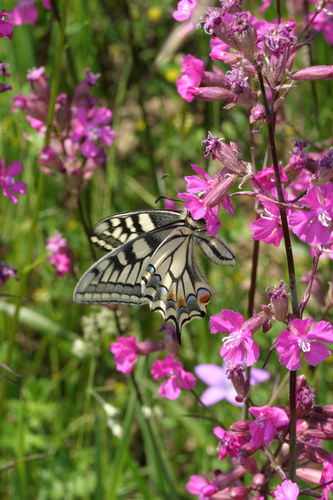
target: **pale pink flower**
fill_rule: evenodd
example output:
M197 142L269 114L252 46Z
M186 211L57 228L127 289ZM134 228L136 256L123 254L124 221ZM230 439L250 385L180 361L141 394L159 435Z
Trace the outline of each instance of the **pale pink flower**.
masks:
M155 361L150 372L155 380L161 380L164 376L169 378L163 382L158 391L161 396L173 400L178 398L181 392L181 387L187 390L191 390L196 384L196 380L193 374L184 370L180 361L174 359L175 355L171 354L163 360L159 360Z
M23 182L13 180L15 176L21 174L23 169L21 163L17 160L12 162L8 167L7 173L5 167L5 158L3 158L1 162L0 169L0 185L3 191L4 196L8 197L12 203L17 203L18 201L17 197L12 193L21 194L26 194L27 185Z
M259 346L253 342L252 334L248 326L243 326L244 318L241 314L230 310L222 310L220 314L214 314L210 319L210 330L213 335L219 332L224 334L228 333L229 335L223 339L222 343L223 343L220 353L221 357L236 364L240 364L244 363L249 367L259 359Z
M329 349L321 343L333 342L333 327L329 322L323 321L314 324L312 317L307 319L294 319L289 324L289 328L281 332L276 343L276 348L280 355L279 362L292 371L296 370L301 367L300 355L303 351L305 357L311 366L316 366L325 360L331 353ZM308 331L311 325L314 326Z
M180 22L183 21L190 19L193 15L197 5L197 0L180 0L177 5L177 10L173 12L173 17L175 20Z
M290 480L284 480L281 485L278 485L274 493L274 496L276 500L296 500L298 497L300 491L299 488L296 483L294 483Z
M249 408L249 412L256 420L249 422L249 429L251 436L250 444L258 448L262 445L263 441L267 447L276 437L277 432L281 427L285 427L289 425L289 419L285 410L277 407L270 407L266 405L261 407L253 407Z
M329 241L333 225L333 185L329 183L320 187L316 186L312 186L306 195L301 199L302 204L310 206L311 210L300 210L296 211L290 215L288 220L293 232L303 241L313 246L326 245Z
M190 54L183 56L181 71L181 76L177 80L176 84L178 93L188 102L192 102L194 98L193 92L194 88L199 86L204 74L204 64L201 60L196 58Z
M136 339L134 336L126 338L122 336L117 339L117 341L110 344L110 350L114 355L117 370L123 373L127 374L131 373L134 365L137 361L137 356Z
M51 252L47 257L50 261L52 266L56 271L56 276L61 277L70 272L72 268L73 254L65 238L63 238L60 232L56 232L56 234L52 237L47 238L46 249Z
M35 6L36 0L19 0L16 7L11 11L10 16L10 21L15 25L22 25L26 22L31 24L35 24L38 18L38 11ZM42 2L45 9L51 10L50 0L43 0Z
M209 386L203 393L200 398L200 400L205 406L209 406L215 404L221 400L226 399L230 403L237 406L243 406L243 403L237 402L236 399L237 393L231 380L228 376L228 367L226 362L222 367L214 364L201 364L196 366L194 370L196 375L206 384ZM270 377L269 373L261 369L251 368L250 384L251 386L265 381Z

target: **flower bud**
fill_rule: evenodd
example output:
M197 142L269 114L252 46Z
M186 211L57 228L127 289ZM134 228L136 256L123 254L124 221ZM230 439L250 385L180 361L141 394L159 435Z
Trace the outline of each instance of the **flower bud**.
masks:
M260 311L262 312L256 314L247 320L243 323L241 328L243 331L247 329L249 329L252 335L258 331L266 322L269 317L266 311Z
M162 342L151 342L145 341L143 342L137 342L136 345L136 350L137 354L144 355L146 355L156 351L159 351L164 350L164 343Z
M333 79L333 65L329 66L322 65L318 66L311 66L307 68L304 68L295 72L291 74L292 79L298 81L324 81Z
M213 72L205 71L204 71L201 83L202 86L224 86L225 82L225 76L224 72L215 67L213 67Z
M235 97L234 93L230 90L224 88L218 87L200 87L198 88L193 88L192 93L194 97L200 100L208 102L211 101L232 101Z
M270 299L270 308L273 315L278 321L284 322L288 313L288 297L289 293L287 293L287 287L281 279L279 287L268 287L266 290L267 294ZM269 288L273 288L270 291Z
M250 388L250 381L246 377L244 373L244 368L240 365L235 365L229 364L227 371L228 376L231 380L237 393L237 401L242 402L248 397Z
M212 186L211 190L208 193L204 198L204 205L208 208L212 208L220 203L224 199L227 197L229 191L235 183L237 178L237 174L226 174L224 178L214 187Z
M222 165L228 169L228 170L237 174L244 174L246 170L244 165L240 158L237 145L232 142L232 147L228 146L223 140L224 139L219 139L211 134L211 132L208 132L208 137L203 140L201 144L206 146L204 156L206 159L211 155L213 160L218 159Z
M314 184L320 186L324 185L328 182L333 181L333 148L331 148L328 153L324 156L320 162L319 166L316 171L311 180L311 184Z

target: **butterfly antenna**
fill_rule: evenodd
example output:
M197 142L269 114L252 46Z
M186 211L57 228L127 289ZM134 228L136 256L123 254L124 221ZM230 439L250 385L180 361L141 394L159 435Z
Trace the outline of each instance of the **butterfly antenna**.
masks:
M155 204L157 204L160 200L164 200L166 199L172 201L176 203L177 202L183 202L183 200L179 199L175 199L165 196L160 196L155 200Z

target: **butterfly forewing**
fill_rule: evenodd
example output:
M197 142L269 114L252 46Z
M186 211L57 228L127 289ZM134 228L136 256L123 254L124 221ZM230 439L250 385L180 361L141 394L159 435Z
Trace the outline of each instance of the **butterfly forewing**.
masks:
M184 224L184 220L182 217L182 212L177 210L164 210L152 210L120 213L102 220L95 226L91 237L91 241L105 250L110 251L119 246L137 237L142 234L147 233L156 229L176 223L180 223Z
M105 304L112 303L124 303L140 305L149 302L142 295L141 288L142 275L147 266L151 256L156 248L169 235L169 228L165 229L159 229L146 234L141 235L134 239L115 249L110 253L100 259L82 276L77 285L74 292L74 301L81 303L101 303Z

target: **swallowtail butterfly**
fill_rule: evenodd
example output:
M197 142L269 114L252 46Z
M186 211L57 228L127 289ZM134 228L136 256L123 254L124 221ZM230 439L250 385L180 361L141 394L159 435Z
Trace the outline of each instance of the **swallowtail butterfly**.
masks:
M76 303L99 304L122 303L138 305L149 304L151 310L160 312L166 321L172 321L175 325L179 342L183 325L196 317L203 317L206 313L206 306L211 297L210 289L194 257L194 244L198 245L206 257L217 264L234 265L235 257L224 241L219 237L213 237L206 231L206 223L204 219L195 221L187 211L154 209L121 213L110 216L98 222L93 231L91 241L108 252L83 274L75 289L73 298Z

